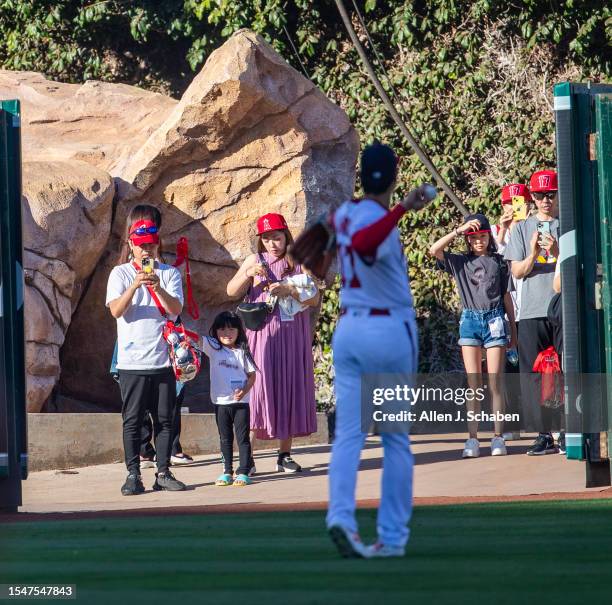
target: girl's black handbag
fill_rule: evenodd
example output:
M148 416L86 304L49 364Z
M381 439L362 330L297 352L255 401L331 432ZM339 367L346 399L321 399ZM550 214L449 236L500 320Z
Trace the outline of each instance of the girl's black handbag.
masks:
M276 297L269 296L268 302L248 302L244 301L237 306L236 312L243 322L246 328L252 331L258 331L265 325L268 314L273 312L276 302ZM278 281L271 278L268 265L260 253L259 258L260 262L265 268L268 274L269 281L272 283Z

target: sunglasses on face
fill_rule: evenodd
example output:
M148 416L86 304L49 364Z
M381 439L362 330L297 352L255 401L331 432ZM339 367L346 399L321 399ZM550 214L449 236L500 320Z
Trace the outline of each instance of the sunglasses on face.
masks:
M545 198L546 198L551 201L555 199L557 195L557 191L550 191L545 193L541 192L536 192L532 193L532 195L537 201L541 201Z
M158 233L158 229L156 226L152 226L148 227L141 226L132 231L131 235L135 235L142 236L148 234L154 234Z

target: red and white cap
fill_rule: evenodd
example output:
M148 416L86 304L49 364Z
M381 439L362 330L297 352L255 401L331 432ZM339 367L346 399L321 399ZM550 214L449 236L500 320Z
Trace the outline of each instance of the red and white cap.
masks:
M531 193L538 192L558 191L557 173L553 170L544 170L535 172L531 177L530 182L530 189Z
M284 218L281 214L273 213L269 213L260 217L257 221L257 236L270 231L288 229L288 226Z
M157 225L152 220L138 220L131 225L129 231L129 237L133 244L138 246L149 243L154 244L159 244L159 237Z
M514 183L506 185L502 188L501 197L502 204L512 204L512 198L520 196L524 198L526 202L527 201L531 201L531 197L530 192L527 186L523 184Z

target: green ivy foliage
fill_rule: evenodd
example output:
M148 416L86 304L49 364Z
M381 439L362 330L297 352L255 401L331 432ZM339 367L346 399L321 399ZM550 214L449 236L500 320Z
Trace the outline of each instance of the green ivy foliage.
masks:
M559 80L609 81L612 62L612 13L609 3L598 0L357 0L376 50L375 55L350 0L344 0L360 37L373 60L387 90L394 97L397 108L449 184L471 210L485 213L493 222L500 214L499 195L502 184L514 181L525 182L535 169L555 166L552 85ZM331 98L344 108L365 144L376 138L391 144L402 158L398 194L430 178L391 120L350 43L333 0L167 0L163 2L110 0L0 0L0 65L8 69L35 70L62 81L79 82L89 78L126 82L179 96L212 51L237 30L246 26L264 36L295 68L302 70ZM441 196L423 212L405 217L400 226L410 267L410 275L420 327L421 371L452 369L460 364L456 339L458 300L450 277L435 270L427 251L431 242L458 224L461 216L447 198ZM317 333L317 385L321 393L330 369L330 341L338 308L338 283L325 292Z

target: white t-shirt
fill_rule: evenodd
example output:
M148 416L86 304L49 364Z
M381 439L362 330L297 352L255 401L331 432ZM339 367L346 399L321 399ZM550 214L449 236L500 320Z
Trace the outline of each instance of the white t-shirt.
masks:
M364 307L400 310L409 310L414 307L408 274L408 268L398 228L394 227L377 249L376 259L364 259L352 249L352 238L356 232L376 222L386 215L389 211L376 201L365 199L358 201L346 201L335 211L334 220L338 245L338 255L342 277L341 298L341 305L345 307Z
M210 361L211 402L215 405L226 405L234 403L248 403L250 391L239 402L235 400L233 393L235 389L244 387L249 374L255 372L256 368L240 348L229 348L221 345L218 341L207 336L202 336L202 349Z
M132 297L132 303L121 317L117 319L118 350L117 361L117 370L150 370L164 368L170 366L168 347L162 335L166 320L161 314L147 288L141 285ZM134 281L137 271L130 262L112 268L107 285L106 306L112 301L118 299ZM183 302L182 280L179 270L172 266L156 262L154 270L160 281L160 285L167 293ZM174 322L177 316L167 315Z

